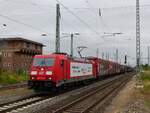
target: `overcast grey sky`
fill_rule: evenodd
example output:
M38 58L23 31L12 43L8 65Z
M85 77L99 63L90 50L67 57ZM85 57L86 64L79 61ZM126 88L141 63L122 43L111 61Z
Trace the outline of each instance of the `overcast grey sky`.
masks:
M81 36L76 36L74 42L75 46L74 48L75 54L77 57L76 47L82 45L89 47L84 51L84 55L88 56L92 56L96 55L96 48L99 48L100 56L102 52L108 52L111 54L111 58L114 59L114 53L116 48L119 48L120 58L122 58L122 63L125 54L128 54L128 56L131 56L129 60L133 65L135 63L135 59L130 59L135 57L135 0L58 0L71 11L85 22L88 26L79 21L76 17L69 13L65 8L61 6L61 33L66 33L79 32ZM7 37L11 37L18 36L40 42L46 45L44 49L44 53L50 53L54 51L55 45L55 13L56 0L0 0L0 38ZM147 46L150 45L149 31L150 27L150 0L140 0L141 8L141 35L142 55L147 58ZM70 53L70 37L66 38L61 38L61 49L62 51ZM105 32L109 33L114 32L122 32L122 35L114 36L110 36L102 38ZM102 15L100 18L99 14L99 8L101 9ZM40 35L44 33L48 34L44 38ZM5 28L3 24L8 24Z

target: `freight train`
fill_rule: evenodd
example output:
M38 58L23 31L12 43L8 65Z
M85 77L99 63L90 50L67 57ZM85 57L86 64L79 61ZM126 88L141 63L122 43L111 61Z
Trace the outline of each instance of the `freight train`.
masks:
M118 63L94 57L80 58L74 58L69 56L69 55L61 53L60 54L52 53L54 54L46 55L36 55L34 58L29 74L28 87L35 90L44 89L44 88L53 89L61 87L63 87L66 85L72 84L80 82L85 82L85 81L98 79L105 76L114 75L119 74L124 72L125 68L125 66L123 65L118 64Z

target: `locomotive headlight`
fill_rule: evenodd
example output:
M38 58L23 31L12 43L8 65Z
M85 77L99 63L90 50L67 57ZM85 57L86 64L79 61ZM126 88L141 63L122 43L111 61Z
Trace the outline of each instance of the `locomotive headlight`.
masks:
M52 75L52 71L46 71L46 75Z
M37 71L31 71L30 75L31 74L32 75L36 75L37 73Z
M48 79L51 80L50 76Z

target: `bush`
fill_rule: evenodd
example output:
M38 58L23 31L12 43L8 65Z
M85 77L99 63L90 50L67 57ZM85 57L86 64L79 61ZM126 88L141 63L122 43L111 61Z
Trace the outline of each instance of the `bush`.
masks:
M10 72L2 71L0 73L0 84L12 84L22 82L27 80L28 78L28 77L27 73L18 73L20 74Z

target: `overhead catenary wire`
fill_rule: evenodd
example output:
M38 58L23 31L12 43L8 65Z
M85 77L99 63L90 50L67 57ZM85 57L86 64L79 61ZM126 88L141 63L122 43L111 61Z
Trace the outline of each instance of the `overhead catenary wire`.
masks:
M109 10L114 9L128 8L134 8L137 6L133 5L127 5L125 6L120 6L116 7L118 6L110 7L103 7L100 9L111 9ZM88 9L87 10L93 9L98 10L99 8L100 7L96 8L95 8L81 7L76 7L72 8L68 8L71 9L86 9L84 10ZM34 6L42 8L44 8L40 6L42 5L29 1L27 1L28 3ZM55 6L53 6L49 4L48 5L44 4L43 6L45 7L54 8L55 10ZM141 4L140 7L150 6L150 4ZM12 0L17 2L15 3L19 2L17 3L24 3L22 1L18 0L19 1L14 0ZM59 2L57 0L55 1ZM12 2L11 0L10 2Z
M2 14L0 14L0 17L4 18L10 21L23 25L27 27L29 27L37 31L39 31L43 33L43 32L48 34L50 34L40 29L28 24L22 22L18 20L14 19ZM81 19L79 20L83 22L82 23L86 24L87 26L95 32L96 32L96 34L100 36L100 35L97 31L93 30L90 26Z
M95 30L83 20L77 15L67 7L62 3L58 0L55 0L63 7L71 14L75 17L82 23L87 26L87 28L94 32L96 33L94 34L98 34L96 35L104 40L99 33Z
M99 18L103 25L108 31L109 29L109 28L104 21L103 17L102 10L103 9L99 8L95 10L100 11L98 12L99 14ZM90 4L88 0L86 0L86 2L90 7L92 9L87 9L90 10L93 12L94 16L95 14L94 10L91 10L95 8Z
M134 6L125 6L121 7L111 7L114 8L123 8L136 7ZM34 27L35 26L29 25L32 26L32 29L36 30L35 29L37 30L37 28ZM94 9L98 10L98 8L86 8L87 9L91 10L89 9ZM42 32L46 32L42 30L38 28L38 30L38 31ZM142 5L145 6L150 6L150 5ZM80 8L80 9L84 9L85 8ZM18 24L24 23L22 22ZM112 9L110 8L108 8L108 9ZM27 25L26 23L25 27ZM100 8L103 9L105 8ZM37 4L35 3L37 5L39 4ZM19 2L20 2L20 1L19 0ZM69 7L69 9L70 9L70 8ZM28 27L29 27L29 26L28 25ZM101 37L102 37L102 36L101 35ZM34 4L34 3L33 3L33 4ZM106 8L106 9L107 9L107 8Z
M109 9L107 10L118 9L122 9L129 8L133 8L137 7L133 5L129 5L127 6L123 6L115 7L117 6L113 7L101 7L101 9L105 10ZM70 8L70 9L83 10L98 10L100 8L98 7L93 8L85 7L73 7L75 8ZM144 5L140 5L140 7L149 7L150 5L150 4L142 4Z
M127 5L125 6L120 6L116 7L118 6L110 7L101 7L101 9L104 9L102 10L107 9L111 9L109 10L115 9L128 8L134 8L137 6L133 5ZM72 8L68 8L70 9L74 9L81 10L79 9L83 10L81 9L90 10L98 10L99 8L100 7L96 8L98 7L94 8L82 7L76 7ZM42 7L41 6L41 5L33 2L31 1L27 1L26 4L28 2L30 4L37 7L44 8ZM42 6L46 7L55 9L56 7L49 4L47 6L46 4ZM150 4L141 4L140 7L143 7L150 6ZM13 0L9 1L12 2L12 1L18 3L23 3L23 1L17 0L19 1ZM59 2L57 0L55 1ZM8 1L7 0L7 2L8 2Z
M137 6L133 5L127 5L125 6L120 6L116 7L118 6L110 7L103 7L100 9L111 9L109 10L114 9L128 8L133 8L131 7L135 8ZM100 8L93 8L81 7L77 7L75 8L68 8L71 9L95 9L96 10ZM31 1L27 1L28 3L34 6L41 7L42 8L40 4L35 3ZM49 4L47 5L45 4L42 6L52 8L56 9L54 8L56 7ZM141 4L140 7L150 6L150 4ZM22 1L18 0L19 1L14 0L10 0L12 1L10 2L15 1L19 3L24 3ZM59 2L57 0L55 1Z
M5 15L2 14L0 14L0 17L7 19L8 20L29 27L37 31L39 31L43 33L44 32L44 33L47 33L47 32L44 31L38 28L36 28L31 25L24 23L17 20L16 19L13 19ZM48 33L49 34L49 33Z
M14 2L19 4L23 4L26 3L30 5L34 6L40 9L40 10L44 10L42 9L46 7L41 7L41 5L31 1L32 0L28 1L24 1L26 2L19 0L10 0L5 2L13 2L14 4ZM49 4L48 7L50 8L54 8L55 10L55 6L53 6Z
M63 25L70 26L71 26L71 27L74 31L73 32L77 31L75 32L79 31L78 30L77 26L72 26L72 25L68 23L68 20L67 23L63 17L62 15L61 18L60 24L62 24L60 26L62 30L62 34L63 33L65 32L66 34L64 27L63 26ZM68 31L67 32L68 34ZM70 34L70 31L69 32Z

